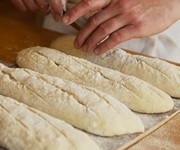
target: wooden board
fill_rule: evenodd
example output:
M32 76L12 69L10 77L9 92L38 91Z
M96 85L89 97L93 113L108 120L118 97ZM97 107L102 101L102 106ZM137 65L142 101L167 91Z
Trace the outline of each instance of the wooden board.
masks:
M159 128L150 134L146 137L141 139L141 140L136 143L131 145L128 149L129 150L180 150L180 112L179 112L169 120Z
M165 148L164 145L166 144L162 145L162 143L169 143L168 146L168 148L172 147L176 147L175 148L180 146L180 133L179 127L180 121L180 110L178 110L170 116L148 130L131 141L116 150L126 150L124 149L131 150L147 150L154 150L154 147L156 147L156 149L161 149L162 147L162 150L166 149L167 145ZM164 130L165 127L166 132L162 132L162 128ZM174 122L169 126L168 126L170 122ZM174 123L178 124L176 125L178 126L174 126ZM157 140L162 141L160 142L156 142ZM147 140L145 139L149 139L150 136L150 140L145 141ZM156 137L154 137L154 135L155 133ZM171 136L175 138L170 138ZM156 141L155 142L155 143L152 142ZM173 131L172 129L173 127Z
M0 0L0 60L6 61L11 63L15 63L15 59L18 51L19 51L25 48L37 45L44 46L49 46L49 45L53 40L59 36L60 36L60 34L55 32L49 31L36 26L36 17L34 14L28 13L23 13L18 11L11 5L9 1L5 0Z

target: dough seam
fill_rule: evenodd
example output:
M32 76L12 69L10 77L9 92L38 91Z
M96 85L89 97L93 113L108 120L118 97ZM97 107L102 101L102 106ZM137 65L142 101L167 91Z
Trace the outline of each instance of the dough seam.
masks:
M37 77L37 78L42 80L48 84L52 85L53 86L59 90L63 93L67 93L68 97L72 96L74 101L78 103L83 107L84 107L86 111L92 113L93 114L98 118L100 118L94 111L89 108L83 103L77 100L80 99L72 93L73 92L67 91L64 89L60 89L60 87L56 86L58 85L53 84L50 82L49 82L43 78L38 76Z
M141 58L136 57L137 60L140 60L140 62L145 64L148 65L146 66L155 70L162 75L167 78L170 79L167 75L163 74L161 71L150 65L145 61L143 60L141 60Z
M100 70L95 72L99 73L104 79L105 79L109 82L112 83L116 83L116 84L118 87L119 89L121 87L128 90L129 91L135 96L139 98L142 98L138 96L140 95L138 95L131 90L132 89L126 88L128 87L123 84L120 85L118 81L114 80L113 79L108 77ZM78 60L77 61L75 57L72 57L72 59L76 61L79 65L81 65L88 70L89 68L86 67L86 64L85 66L82 62L81 64Z
M73 75L75 75L75 77L76 77L82 81L82 82L86 83L86 81L85 81L81 78L74 74L67 68L59 64L53 60L48 58L48 57L39 52L34 52L36 53L42 57L44 57L49 61L54 63L57 67L61 66L62 68L68 72Z

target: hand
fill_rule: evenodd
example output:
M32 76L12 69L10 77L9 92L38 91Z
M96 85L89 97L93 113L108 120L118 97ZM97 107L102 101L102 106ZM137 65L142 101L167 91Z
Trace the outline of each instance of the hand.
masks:
M85 51L94 51L95 54L99 55L103 53L117 45L125 41L129 40L133 38L139 38L156 34L162 32L174 23L180 18L180 0L120 0L83 0L73 8L67 12L67 13L63 18L64 23L70 24L76 20L80 17L86 14L91 11L95 11L100 10L88 20L85 26L81 29L77 35L75 42L75 48L81 48ZM108 38L102 42L107 36Z
M43 14L45 14L52 13L52 14L55 19L56 20L60 20L63 12L62 7L62 0L11 0L11 1L19 10L24 11L29 10L33 12L39 11Z

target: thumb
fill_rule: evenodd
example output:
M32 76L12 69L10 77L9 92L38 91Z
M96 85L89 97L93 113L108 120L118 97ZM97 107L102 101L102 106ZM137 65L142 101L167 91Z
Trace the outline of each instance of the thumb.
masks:
M110 3L110 0L83 0L81 1L75 6L69 10L68 11L63 17L62 19L65 24L70 24L74 22L79 18L83 16L92 11L96 11L105 7Z

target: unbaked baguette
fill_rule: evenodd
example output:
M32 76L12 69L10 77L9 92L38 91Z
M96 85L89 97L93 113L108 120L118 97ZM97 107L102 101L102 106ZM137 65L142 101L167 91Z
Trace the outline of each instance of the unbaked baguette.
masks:
M138 55L134 55L127 53L119 48L115 48L110 51L106 53L99 57L95 56L87 56L86 59L90 60L90 61L100 65L106 67L120 71L123 73L134 76L147 82L167 93L171 96L173 97L180 98L180 67L174 65L164 61L157 58L151 58L143 56Z
M59 78L53 77L43 74L38 73L27 69L11 68L1 65L0 68L0 93L6 96L11 97L29 106L33 107L49 114L55 117L62 119L78 128L82 129L95 134L105 136L109 136L134 133L135 132L143 132L144 128L142 123L140 119L123 104L118 101L114 98L107 94L92 88L84 87L68 81L63 80Z
M155 58L151 58L143 56L138 55L134 55L127 53L119 48L115 48L100 56L96 56L88 53L86 53L80 50L75 49L73 44L75 37L73 36L61 36L51 43L51 47L62 51L70 55L72 55L86 59L101 66L117 70L125 74L134 76L147 82L167 93L171 96L174 97L180 98L180 67L174 65L162 60Z
M28 68L39 72L44 73L55 76L72 81L79 84L96 88L111 95L128 106L131 109L138 112L153 113L157 113L169 111L173 108L173 100L165 93L149 84L134 77L129 76L123 74L118 71L112 70L107 68L101 67L85 60L65 54L59 51L47 48L39 47L32 47L34 48L29 48L19 53L17 57L17 64L21 67Z
M0 95L0 146L5 148L9 150L93 150L99 150L98 146L93 141L91 138L84 133L74 128L65 122L50 116L37 110L20 103L13 99Z

